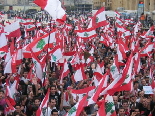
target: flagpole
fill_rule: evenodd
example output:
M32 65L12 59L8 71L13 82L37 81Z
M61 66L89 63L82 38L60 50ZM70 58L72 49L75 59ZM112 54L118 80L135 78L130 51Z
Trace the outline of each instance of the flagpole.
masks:
M50 39L51 26L51 18L50 21L50 27L48 39L48 45L47 50L46 63L45 73L44 78L44 82L45 80L46 74L47 76L48 78L49 76L49 74L47 75L46 72L50 73L49 72L49 63L48 65L49 57L48 59L49 55L49 51L48 51Z

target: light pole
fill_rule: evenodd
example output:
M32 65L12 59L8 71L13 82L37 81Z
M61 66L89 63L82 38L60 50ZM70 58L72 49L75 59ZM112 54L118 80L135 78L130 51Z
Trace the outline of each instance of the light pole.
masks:
M23 8L24 12L24 16L25 14L25 7L26 9L25 2L27 0L24 0L24 10Z

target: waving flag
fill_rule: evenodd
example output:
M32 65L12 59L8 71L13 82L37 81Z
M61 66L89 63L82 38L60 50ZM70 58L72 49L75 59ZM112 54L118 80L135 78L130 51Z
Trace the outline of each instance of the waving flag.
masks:
M27 46L25 47L26 51L30 51L31 48L33 52L36 53L41 53L42 50L47 48L50 47L52 47L54 41L55 42L56 42L55 37L55 31L57 30L53 30L50 32L50 36L49 34L45 34L45 35L36 39L31 43ZM49 46L48 47L48 42L49 42Z
M11 23L11 24L4 27L4 31L8 33L9 38L12 37L19 37L21 35L20 28L19 21L18 21Z
M66 20L66 14L64 10L61 6L61 2L58 0L35 0L34 3L41 7L41 8L45 10L52 16L53 20L60 19L64 21Z
M50 90L49 88L46 94L46 95L41 103L41 104L36 112L36 115L39 116L45 116L47 110L48 104L50 94Z
M82 100L77 103L75 103L77 104L73 106L68 112L66 116L80 116L80 114L84 107L87 106L87 95L85 95L82 99Z
M108 24L106 20L105 9L105 8L103 7L97 11L93 18L93 27L99 28L98 27L109 25Z
M83 30L76 30L78 36L84 39L87 39L92 38L97 36L95 29L96 28L89 28L91 29Z

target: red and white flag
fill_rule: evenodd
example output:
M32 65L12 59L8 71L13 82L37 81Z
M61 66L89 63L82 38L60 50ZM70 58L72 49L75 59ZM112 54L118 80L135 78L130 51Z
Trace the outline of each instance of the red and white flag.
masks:
M68 112L66 116L80 116L80 114L85 106L87 106L88 101L87 100L87 95L85 95L82 99L81 101L80 99L80 101L76 103L77 104L73 106Z
M67 76L69 72L68 64L66 60L64 62L63 69L60 79L60 83L62 83L63 78Z
M74 81L76 82L87 79L85 74L84 71L82 64L80 65L79 66L77 70L74 75Z
M31 48L32 50L35 54L38 53L36 54L42 53L40 52L44 49L48 49L46 48L51 47L53 46L53 42L56 42L55 35L55 31L57 30L53 30L50 32L50 36L49 34L45 34L45 35L36 39L31 43L27 46L24 48L28 51L30 51ZM49 46L48 44L49 41Z
M51 49L53 50L49 52L49 53L51 57L51 62L56 62L61 59L63 55L61 50L60 46L56 46L56 47L53 48L55 49Z
M50 89L48 89L48 90L45 97L44 98L41 103L37 111L36 110L36 115L39 116L45 116L48 106L48 104L50 93Z
M19 21L18 21L11 23L11 24L4 27L4 31L8 33L8 34L9 39L11 37L20 37L21 33L20 30L20 26Z
M34 3L41 7L43 9L47 11L50 15L50 17L51 15L53 20L60 19L64 21L66 20L66 14L64 10L61 6L61 2L58 0L35 0Z
M76 30L78 36L84 39L87 39L92 38L97 36L97 34L95 28L89 28L91 29L83 30Z
M109 25L108 24L106 18L105 9L103 6L102 8L97 11L93 18L93 27L99 28L98 27Z

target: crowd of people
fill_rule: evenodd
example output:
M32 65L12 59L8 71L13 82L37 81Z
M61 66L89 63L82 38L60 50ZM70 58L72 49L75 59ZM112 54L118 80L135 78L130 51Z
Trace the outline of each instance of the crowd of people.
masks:
M1 55L0 62L0 116L112 116L155 116L155 109L154 72L155 58L154 49L155 33L153 23L149 30L144 30L142 26L143 22L137 21L137 22L130 19L124 20L120 19L118 14L116 17L106 17L107 24L105 25L98 26L97 22L93 22L96 15L92 16L93 18L80 15L77 17L69 16L65 22L56 22L47 16L48 18L44 17L32 19L31 24L35 25L35 28L27 31L26 22L28 18L17 18L15 20L20 20L20 36L14 35L10 37L4 28L9 24L5 25L4 18L1 27L1 36L0 34L1 42L4 37L3 34L5 34L7 41L7 48L1 45L0 51ZM48 39L52 39L50 33L55 30L56 30L54 38L56 38L52 45L48 42L46 48L39 40L44 39L47 34ZM21 48L21 59L14 57L16 53ZM54 52L51 50L55 50L58 45L61 50L54 56ZM153 89L149 89L152 93L147 94L144 88L149 86ZM96 31L92 38L88 36L93 32L88 31L93 28ZM30 50L24 48L37 43L35 50L33 46ZM39 48L42 47L38 54L34 51ZM27 56L25 51L29 51L29 53L34 55ZM86 38L80 37L80 32L83 33ZM12 65L14 66L9 73L8 69L10 69ZM41 23L46 18L46 23ZM21 23L21 19L25 21ZM7 57L9 53L11 57ZM12 64L9 66L10 60ZM39 71L39 63L41 67Z

